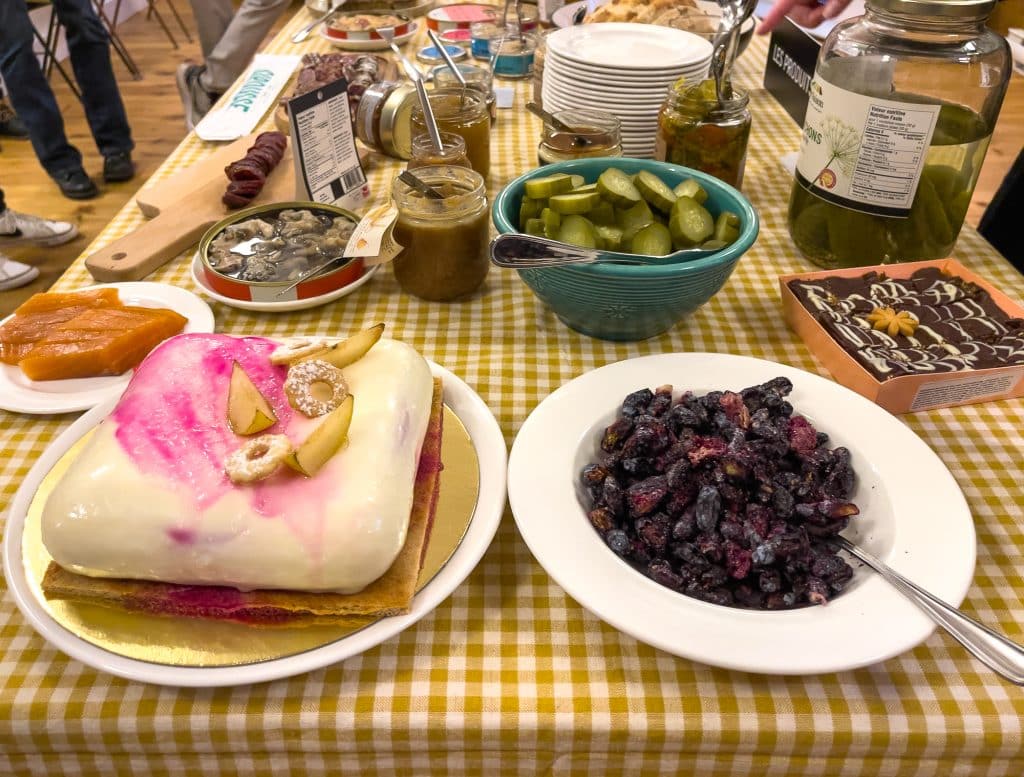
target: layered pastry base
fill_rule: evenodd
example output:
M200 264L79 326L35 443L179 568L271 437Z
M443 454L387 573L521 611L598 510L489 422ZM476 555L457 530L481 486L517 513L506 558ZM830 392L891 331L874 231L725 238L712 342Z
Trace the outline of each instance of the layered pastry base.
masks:
M896 279L874 271L855 278L830 277L823 279L789 281L789 287L803 306L809 310L836 342L880 381L901 376L970 370L1024 364L1024 320L1012 317L999 308L986 290L961 278L943 273L939 268L930 267L917 270L908 279Z
M119 403L98 428L48 498L42 517L42 540L55 563L44 586L48 596L71 598L66 579L91 580L96 597L136 599L134 607L144 609L146 595L162 600L152 611L167 610L167 591L177 591L182 614L205 614L265 604L273 611L274 594L263 596L267 588L287 592L275 595L290 608L317 610L315 592L323 592L328 612L355 612L344 607L346 597L385 578L408 544L411 518L418 516L418 538L406 576L415 580L436 495L440 436L440 398L427 363L414 349L397 341L383 340L342 372L354 402L346 443L309 477L284 466L260 481L235 483L226 470L226 462L246 441L228 425L228 397L233 369L238 365L270 405L275 422L260 432L287 437L298 448L330 415L310 418L292 407L284 389L290 367L270 362L279 345L271 340L212 335L181 335L162 344L140 366ZM155 581L153 588L129 581Z

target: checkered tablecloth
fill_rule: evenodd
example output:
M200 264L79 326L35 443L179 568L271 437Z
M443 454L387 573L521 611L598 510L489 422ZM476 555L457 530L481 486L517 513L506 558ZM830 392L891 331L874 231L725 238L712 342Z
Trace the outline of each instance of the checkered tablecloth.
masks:
M181 690L128 682L93 670L51 648L24 620L5 591L0 601L0 774L266 775L348 773L364 775L429 774L550 775L673 774L732 775L1019 775L1024 772L1024 691L998 679L940 632L901 657L861 670L822 676L779 678L715 669L658 651L604 624L568 598L531 557L507 510L497 536L478 568L436 611L402 634L341 664L287 680L229 689ZM760 87L767 45L759 38L738 62L740 80L751 89L755 122L744 188L762 216L761 236L723 290L696 314L660 337L636 344L612 344L573 333L541 306L514 272L491 270L484 293L458 305L427 304L400 294L389 269L337 304L284 315L248 313L213 304L219 332L271 335L347 332L376 321L467 381L493 409L509 445L528 414L551 391L583 372L627 357L673 351L712 351L752 355L827 374L782 321L776 278L781 273L812 269L797 257L784 223L791 178L779 166L779 156L796 148L799 130ZM977 572L963 609L1024 643L1023 402L1016 400L901 416L948 465L970 504L979 537ZM39 417L0 412L0 508L5 512L30 465L75 416ZM491 193L534 163L539 123L522 109L531 85L516 85L516 108L501 112L492 157ZM1024 280L971 229L963 230L955 255L1017 299L1024 299ZM165 178L209 152L212 147L190 135L155 176ZM130 203L89 247L93 250L135 228L143 219ZM287 42L291 32L310 17L303 9L268 48L272 54L322 49L316 37L299 48ZM150 279L192 288L184 255ZM80 260L57 284L66 291L92 282ZM384 192L397 166L385 165L369 175L375 192Z

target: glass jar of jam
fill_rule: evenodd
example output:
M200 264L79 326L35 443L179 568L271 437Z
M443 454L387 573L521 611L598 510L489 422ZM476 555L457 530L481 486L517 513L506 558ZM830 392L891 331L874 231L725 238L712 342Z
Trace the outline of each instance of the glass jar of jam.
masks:
M440 131L459 134L466 143L467 152L472 168L486 179L489 174L490 162L490 120L484 96L474 90L447 87L433 89L429 94L431 108ZM411 119L412 134L426 134L426 128L421 107L417 104L412 108Z
M655 150L655 159L693 168L708 173L737 188L741 188L751 127L751 116L748 106L749 99L746 93L733 88L730 97L719 102L716 96L714 80L709 78L698 85L686 87L682 78L669 92L659 114Z
M420 168L416 176L443 195L442 199L429 198L396 178L391 195L399 211L392 236L404 248L393 262L396 279L403 291L426 300L450 301L472 293L483 283L489 268L489 214L483 176L470 169L461 167L442 166Z
M492 125L492 129L497 117L496 99L493 89L493 79L489 69L469 64L459 64L458 69L467 83L467 88L471 88L481 93L485 97ZM452 70L445 64L434 68L432 72L435 88L461 88L461 85Z
M401 159L410 159L411 153L410 113L417 98L416 88L410 82L379 82L366 88L359 102L354 123L354 130L357 138L370 148L381 153Z
M788 212L789 231L797 247L810 261L827 269L945 258L951 253L961 230L1010 78L1011 64L1007 41L985 25L996 4L995 0L867 0L865 14L837 24L821 47L813 79Z
M412 155L408 165L409 169L424 167L447 165L470 168L465 142L461 136L447 132L440 132L442 149L437 151L428 133L416 135L412 140Z
M621 157L623 154L620 119L611 114L599 111L575 109L554 112L555 117L574 129L572 133L557 130L548 124L544 124L540 143L538 147L538 159L540 166L556 162L589 157Z

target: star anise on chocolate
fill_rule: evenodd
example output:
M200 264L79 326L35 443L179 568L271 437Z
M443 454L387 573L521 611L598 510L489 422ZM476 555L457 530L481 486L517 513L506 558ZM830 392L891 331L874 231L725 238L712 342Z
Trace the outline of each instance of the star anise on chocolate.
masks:
M913 334L919 322L908 312L904 311L897 312L892 307L879 307L872 310L868 315L866 319L873 329L886 332L893 337L899 334L909 337Z

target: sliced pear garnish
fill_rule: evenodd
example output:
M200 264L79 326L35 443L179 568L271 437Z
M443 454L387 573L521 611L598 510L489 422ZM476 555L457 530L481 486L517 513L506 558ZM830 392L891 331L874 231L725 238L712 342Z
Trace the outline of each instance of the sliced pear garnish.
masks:
M315 359L325 361L337 368L347 367L360 359L380 340L385 328L385 323L379 323L354 335L343 341L330 346L324 351L304 357L300 361Z
M268 402L239 363L234 361L232 367L227 403L227 423L235 434L246 436L258 433L268 428L277 422L277 416Z
M285 463L294 470L308 477L314 476L330 458L334 456L346 442L352 417L354 402L352 395L348 395L342 403L324 417L322 421L294 451L286 456Z
M275 365L289 365L312 358L317 358L317 354L327 351L330 347L325 340L300 340L300 341L279 346L269 357L271 363Z

